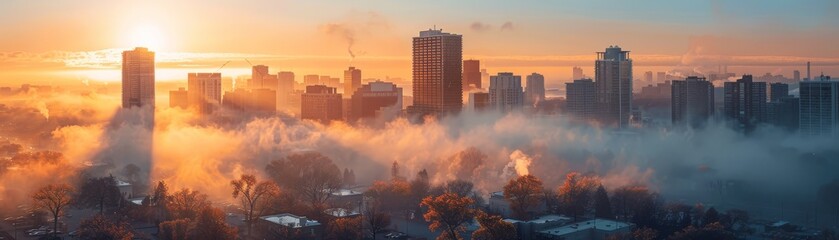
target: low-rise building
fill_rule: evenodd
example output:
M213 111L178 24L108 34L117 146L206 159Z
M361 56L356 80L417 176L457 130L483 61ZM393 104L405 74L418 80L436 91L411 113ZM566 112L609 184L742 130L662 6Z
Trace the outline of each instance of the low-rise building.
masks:
M582 240L604 240L609 238L609 237L621 234L627 234L631 232L634 226L633 224L611 220L598 218L593 220L584 221L557 227L545 229L538 231L537 235L542 239Z
M264 216L259 217L259 221L257 224L258 231L265 239L276 238L280 236L305 239L322 239L322 234L323 228L322 224L317 221L309 219L304 216L299 216L287 213L280 214Z

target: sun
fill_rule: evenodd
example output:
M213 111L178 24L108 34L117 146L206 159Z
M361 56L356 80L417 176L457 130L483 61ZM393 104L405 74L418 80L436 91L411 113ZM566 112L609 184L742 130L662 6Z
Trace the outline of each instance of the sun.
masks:
M141 25L134 28L129 37L130 47L145 47L151 50L165 50L166 46L166 41L165 36L160 30L160 29L153 25Z

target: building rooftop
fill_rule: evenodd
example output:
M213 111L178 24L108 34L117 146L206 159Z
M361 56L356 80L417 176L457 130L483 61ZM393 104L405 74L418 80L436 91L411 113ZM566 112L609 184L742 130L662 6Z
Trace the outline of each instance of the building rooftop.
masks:
M358 195L362 194L362 192L349 189L340 189L332 193L332 195L337 196L349 196Z
M512 223L531 223L542 224L552 222L570 222L571 218L568 217L563 215L544 215L529 221L524 221L513 219L505 219L503 220Z
M418 37L425 37L444 36L459 36L456 34L442 32L442 29L428 29L428 30L420 32L420 36Z
M348 217L357 216L361 214L359 212L355 210L351 210L343 208L331 208L325 210L324 213L334 217Z
M284 213L282 214L271 215L265 216L261 216L260 219L276 224L289 227L296 228L313 226L317 226L322 225L318 221L310 220L306 217L293 215L293 214Z
M595 219L587 221L579 222L571 224L539 231L540 233L561 236L577 232L583 231L594 230L609 231L609 232L633 226L628 223L605 219Z

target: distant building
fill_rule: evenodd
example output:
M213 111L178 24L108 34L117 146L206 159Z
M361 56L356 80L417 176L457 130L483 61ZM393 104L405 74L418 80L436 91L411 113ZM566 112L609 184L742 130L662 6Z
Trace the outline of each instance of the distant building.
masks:
M322 224L315 220L311 220L306 217L287 213L264 216L259 216L259 221L256 225L257 231L266 239L275 238L275 236L287 234L302 239L311 239L315 240L322 239L324 229Z
M276 103L277 101L277 97L276 91L271 89L265 88L260 88L251 90L252 104L253 108L250 110L256 112L269 113L276 112L277 107Z
M582 68L575 66L572 69L572 80L576 80L585 78L585 76L583 73L583 72Z
M251 102L252 100L251 93L249 90L242 88L237 88L232 91L228 91L224 93L222 105L228 109L240 111L245 111L251 108Z
M789 95L787 96L767 103L767 122L778 127L791 131L799 130L800 120L800 98Z
M354 67L349 67L349 69L344 71L344 97L350 98L356 90L361 87L361 70Z
M655 85L650 84L650 85L642 87L640 92L637 96L638 99L670 99L672 92L672 82L668 80L661 83L658 83Z
M249 90L240 88L233 91L225 92L223 97L222 106L228 109L248 112L257 113L272 113L276 111L276 91L269 89L257 89Z
M293 100L289 100L291 94L294 90L295 80L295 76L293 72L278 72L277 75L278 85L277 89L278 101L277 105L285 107L291 106L290 102Z
M413 104L409 107L408 112L413 115L441 115L457 113L462 109L462 35L446 33L441 30L430 30L421 31L419 36L413 38L412 68L413 76Z
M545 100L545 91L544 76L538 73L532 73L526 77L525 102L526 105L530 106L534 106L539 103Z
M139 47L132 50L122 52L122 107L126 108L148 106L155 107L155 53L150 51L146 48Z
M793 73L793 79L796 83L797 82L801 81L800 72L799 70L794 70Z
M789 85L785 83L771 83L770 86L770 102L778 101L782 98L789 96Z
M656 81L659 82L663 82L669 80L668 78L667 80L667 76L666 72L657 72L656 75Z
M653 72L651 71L646 71L644 77L644 81L649 84L651 84L653 81Z
M481 80L480 64L479 60L469 59L471 60L463 60L463 71L462 75L463 83L463 89L466 90L474 88L480 89L482 87Z
M264 79L268 77L269 73L268 74L269 71L268 66L262 65L255 65L257 66L252 66L252 70L251 79L248 85L249 88L252 89L261 88L265 88L266 84L264 83Z
M579 80L575 80L571 83L566 83L566 109L569 114L577 118L588 121L596 119L597 115L596 90L594 82L590 79L581 79Z
M391 107L396 112L401 112L402 108L402 88L397 87L395 84L387 82L377 81L362 85L356 90L355 90L351 97L351 112L348 119L351 121L367 118L375 118L384 110Z
M470 94L469 92L468 105L469 109L473 110L474 111L479 111L486 110L491 108L491 106L489 98L489 93L485 92L471 92Z
M324 85L313 85L306 87L306 92L302 94L301 101L301 118L303 119L314 120L326 123L332 121L337 121L342 119L342 95L337 92L336 88L328 87Z
M187 109L189 107L188 100L188 93L186 89L184 88L180 88L176 91L170 91L169 94L169 106L172 108L178 107L183 109Z
M212 112L215 107L221 105L222 90L221 89L221 73L189 73L187 83L189 100L188 100L190 107L203 114L208 114Z
M622 128L628 127L632 105L632 61L628 55L629 51L625 51L617 46L611 46L603 52L597 52L598 56L595 62L595 84L597 92L596 97L599 112L598 121L606 126Z
M320 76L316 75L304 75L303 80L303 82L305 86L316 85L323 84L319 81L321 81Z
M751 75L746 75L734 82L724 82L724 115L727 119L732 120L736 128L750 132L756 128L757 124L766 121L767 92L765 82L754 82Z
M490 76L489 97L491 106L496 109L503 112L521 109L524 104L524 100L521 82L521 76L514 75L511 73L502 72L495 76Z
M629 234L633 231L634 225L630 223L616 221L614 220L597 218L595 219L579 222L559 227L549 228L539 231L538 232L539 239L551 239L574 240L604 240Z
M709 118L714 115L714 85L702 77L689 76L684 80L676 80L672 82L671 114L673 124L676 125L699 127L703 126Z
M811 81L801 81L799 90L800 96L800 130L802 134L810 136L839 136L839 81L833 80L828 76L822 75Z

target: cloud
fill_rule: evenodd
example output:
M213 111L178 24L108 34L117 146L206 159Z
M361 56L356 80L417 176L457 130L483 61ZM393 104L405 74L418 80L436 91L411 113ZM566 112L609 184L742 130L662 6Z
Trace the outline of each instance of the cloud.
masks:
M492 26L491 25L476 21L471 24L470 25L470 29L474 31L481 32L491 30Z
M510 21L506 21L508 22L503 23L501 27L501 31L511 31L515 29L515 28L512 22Z

